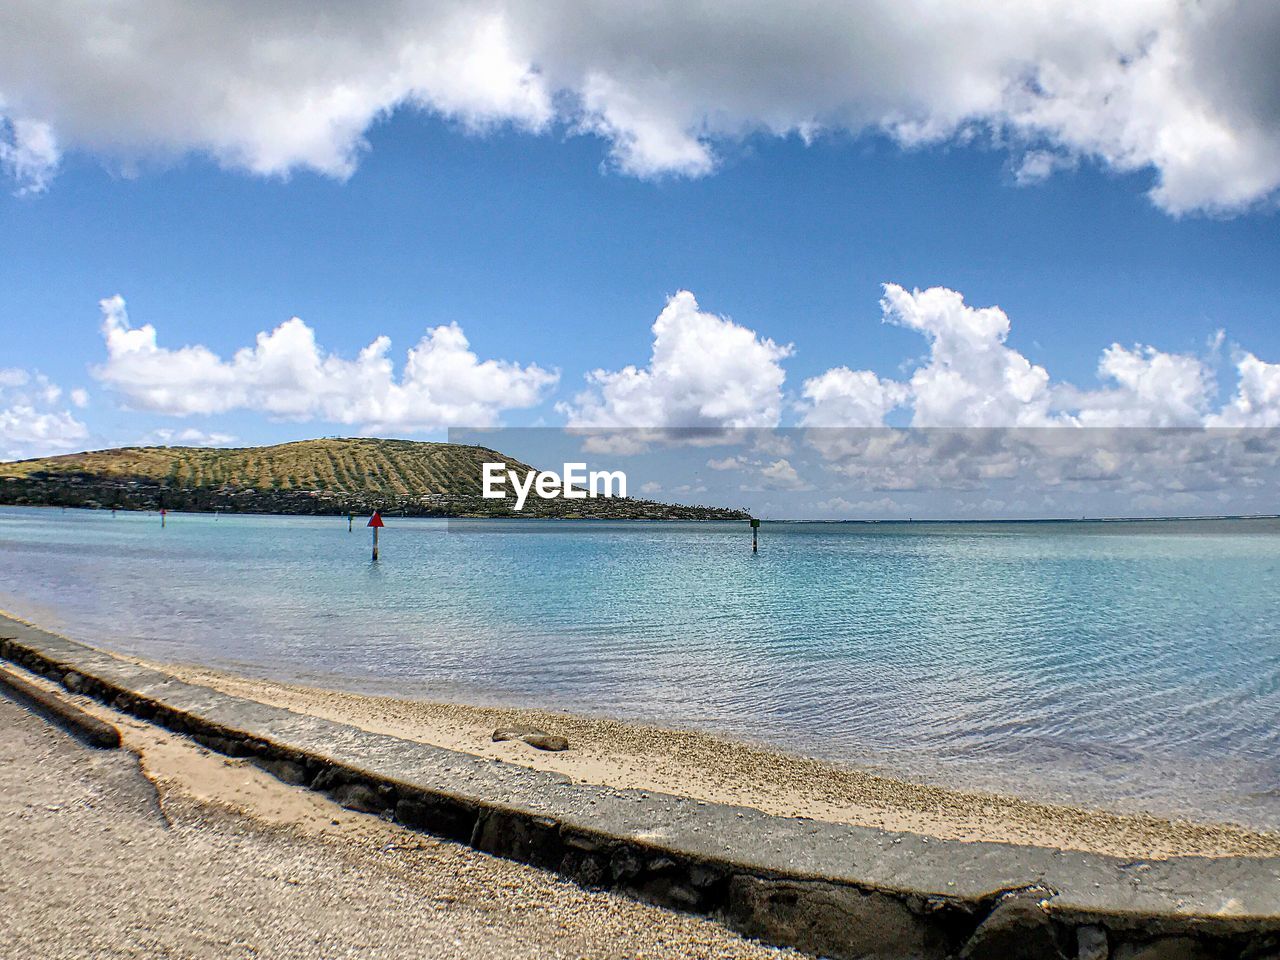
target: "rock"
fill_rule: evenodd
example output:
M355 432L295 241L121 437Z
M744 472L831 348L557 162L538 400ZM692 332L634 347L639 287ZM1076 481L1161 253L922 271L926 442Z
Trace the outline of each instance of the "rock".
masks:
M473 834L476 821L476 810L465 803L453 802L447 798L421 797L417 799L402 798L398 800L394 809L394 819L405 826L426 831L457 842L468 842Z
M1052 922L1041 905L1041 899L1034 896L1018 895L1005 898L978 927L960 953L962 960L1066 960Z
M557 752L569 749L569 741L562 736L551 734L539 728L530 726L514 726L495 729L491 739L496 742L519 740L538 749Z
M547 751L558 752L569 750L569 741L562 736L550 734L532 734L522 738L525 743L538 749Z
M894 897L818 881L772 880L739 874L731 879L725 914L730 926L749 936L838 960L939 960L948 953L936 929ZM683 905L668 896L663 901L676 906ZM698 892L685 887L696 904Z
M497 742L513 740L520 740L529 735L546 735L547 732L537 727L518 725L517 726L503 727L497 729L493 732L492 741Z
M343 807L360 812L375 814L380 814L385 807L376 791L366 785L358 783L349 783L337 787L332 793L333 800Z
M298 786L307 786L309 779L306 769L302 764L289 760L272 760L260 758L254 761L260 768L287 784Z
M1212 960L1215 953L1194 938L1176 936L1162 938L1149 943L1139 945L1127 944L1117 949L1114 954L1114 960Z
M62 678L62 685L70 692L74 694L80 694L85 687L86 678L75 671L68 671Z
M315 775L310 785L310 789L323 792L330 790L339 785L343 782L341 773L337 768L330 766L325 766Z
M1094 925L1081 926L1077 931L1077 960L1108 960L1109 950L1107 935L1104 928Z
M642 866L634 851L624 848L615 853L610 864L610 871L614 881L623 881L628 880L640 874Z

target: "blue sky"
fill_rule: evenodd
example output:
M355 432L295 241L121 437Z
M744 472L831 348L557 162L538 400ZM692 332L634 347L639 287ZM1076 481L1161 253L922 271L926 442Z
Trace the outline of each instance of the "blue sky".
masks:
M515 106L478 124L467 109L400 104L356 124L350 162L298 153L263 171L289 116L238 153L145 131L105 145L70 105L29 95L43 77L0 73L0 116L7 116L7 188L0 200L0 293L4 301L0 455L23 456L142 441L263 443L326 434L378 433L440 440L451 425L769 426L814 423L866 426L867 392L881 422L995 425L1055 421L1149 425L1216 421L1241 393L1238 363L1252 354L1258 381L1230 422L1275 425L1280 387L1280 233L1266 155L1206 186L1155 151L1142 163L1076 131L1039 128L1010 145L1010 120L962 123L923 141L888 126L833 122L806 142L807 128L722 133L694 124L715 160L667 159L665 140L620 154L620 119L604 127L561 117L531 128ZM406 352L430 329L457 323L478 363L508 361L507 373L443 372L369 411L355 409L364 374L343 368L341 395L313 405L296 399L313 382L217 366L293 316L313 330L318 354L349 360L378 336L390 337L391 384L399 382ZM108 353L99 300L122 296L121 331L154 324L159 354ZM38 120L59 138L38 176L12 158L41 151L12 104L54 102ZM881 285L954 290L966 306L914 303L884 313ZM665 359L655 356L655 320L677 290L692 292L697 304L669 320ZM1044 141L1061 168L1035 183L1018 183ZM1003 310L1009 333L978 332L975 308ZM808 386L839 367L875 374L869 381L826 380L823 392ZM110 103L140 125L156 102ZM212 352L183 367L170 353L196 344ZM990 411L974 420L963 412L990 393ZM959 395L936 395L940 381L964 381ZM1122 350L1100 377L1103 352L1116 343ZM721 396L733 383L747 383L744 397ZM1024 374L1031 386L995 395ZM454 393L495 391L490 403ZM199 396L177 399L187 381ZM632 364L640 379L617 379Z

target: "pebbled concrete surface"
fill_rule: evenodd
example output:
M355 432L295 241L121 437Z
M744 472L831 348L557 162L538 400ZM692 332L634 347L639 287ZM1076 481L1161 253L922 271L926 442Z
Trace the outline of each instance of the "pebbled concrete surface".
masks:
M333 807L331 834L279 829L166 788L159 794L130 751L93 751L25 709L0 696L0 959L157 957L226 960L230 958L492 958L496 960L540 960L544 958L782 960L789 954L743 940L713 923L584 889L545 873Z

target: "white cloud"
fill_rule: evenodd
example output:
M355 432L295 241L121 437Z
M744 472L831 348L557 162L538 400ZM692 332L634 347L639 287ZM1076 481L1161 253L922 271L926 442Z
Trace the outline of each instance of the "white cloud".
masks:
M526 55L515 50L507 19L498 7L449 1L404 4L390 0L354 5L323 2L280 8L245 2L206 4L159 0L85 10L72 1L20 0L6 11L7 29L0 33L0 92L12 115L35 117L52 125L69 147L87 149L125 164L146 156L204 152L224 165L263 174L284 174L301 167L344 178L355 169L369 126L400 106L432 110L478 128L501 121L540 130L551 117L550 93Z
M161 428L150 432L138 441L139 446L181 446L214 447L229 446L238 439L234 435L218 432L207 432L194 427L178 430L170 428Z
M777 426L782 412L781 386L786 376L780 362L792 352L791 345L781 346L728 319L701 311L692 292L680 291L670 299L651 327L654 337L651 358L646 367L628 366L616 371L596 370L588 375L589 388L576 396L572 403L558 405L573 428L697 428L722 429Z
M706 464L708 468L718 471L740 470L745 466L745 462L741 457L733 456L709 459Z
M19 368L0 368L0 460L22 459L72 451L90 435L87 427L67 410L56 407L63 391L44 375Z
M1209 426L1280 428L1280 364L1270 363L1260 360L1251 353L1243 353L1237 360L1238 386L1235 394L1219 413L1209 418Z
M923 333L930 343L930 361L916 370L909 381L914 407L913 426L1018 426L1041 425L1049 420L1048 372L1004 344L1010 329L1009 319L999 307L975 308L967 306L959 293L939 287L910 293L896 284L886 284L882 306L886 321Z
M1132 350L1113 344L1104 351L1098 367L1099 378L1115 383L1115 387L1084 393L1065 387L1059 393L1060 401L1078 408L1078 421L1085 426L1129 426L1154 427L1198 426L1204 421L1214 387L1212 377L1206 365L1194 356L1163 353L1152 347L1135 346Z
M244 347L227 360L198 344L172 349L158 346L156 329L150 324L132 328L121 296L101 300L107 360L93 372L100 381L120 393L132 408L176 416L219 413L248 407L280 419L317 420L358 425L367 432L418 432L452 425L485 426L496 424L501 411L535 406L558 380L558 373L498 360L478 360L457 324L433 328L408 352L406 364L398 380L389 357L390 339L380 336L351 360L321 350L312 329L296 317L267 332L259 333L253 347Z
M1020 180L1033 180L1089 156L1119 171L1154 170L1153 200L1168 211L1235 211L1268 198L1280 185L1279 5L1249 0L1087 0L1069 5L1018 0L819 0L799 6L752 0L729 5L550 0L535 4L505 0L294 4L284 7L237 0L215 4L157 0L86 8L72 0L10 0L0 36L0 95L6 115L50 131L41 148L32 143L28 182L36 190L57 162L54 140L129 164L142 157L202 152L231 167L272 175L303 167L344 178L356 167L369 127L399 108L430 110L479 130L503 122L536 132L559 126L605 138L617 167L636 175L704 175L715 168L720 145L754 133L811 138L830 132L882 131L909 146L983 135L1012 151Z
M871 427L884 425L886 415L897 406L910 407L912 427L1035 427L1072 425L1096 427L1166 427L1212 425L1263 425L1280 416L1271 366L1247 355L1239 362L1240 392L1220 416L1212 413L1216 387L1209 365L1196 355L1166 353L1150 346L1113 344L1103 352L1097 370L1101 385L1089 390L1052 379L1048 370L1007 344L1012 324L1000 307L970 307L959 292L943 288L910 291L888 283L881 304L886 322L922 333L928 341L929 353L904 383L883 379L870 371L853 371L842 365L804 382L801 425L808 427ZM1217 338L1209 344L1211 353L1217 349Z
M810 489L811 485L804 480L793 465L787 459L782 458L762 466L758 473L767 489L776 489L797 490Z
M816 509L829 513L846 515L851 514L871 514L882 515L900 512L901 508L897 502L887 496L872 500L863 500L851 501L839 495L815 504Z
M872 427L882 425L888 412L906 401L910 392L906 385L882 378L870 371L854 371L842 366L805 381L802 392L806 401L802 421L803 426L816 427L838 426L847 427Z
M39 194L46 190L60 163L60 154L52 127L48 123L24 118L16 118L6 121L4 117L4 103L0 98L0 173L14 181L17 195Z
M1077 165L1077 158L1070 155L1044 150L1031 150L1021 157L1014 173L1016 183L1020 186L1029 186L1042 183L1058 171L1074 169Z
M911 404L913 426L1036 426L1051 423L1049 374L1005 344L1011 322L999 307L975 308L966 305L960 293L940 287L910 292L895 284L886 284L881 304L885 322L923 333L929 344L930 354L905 383L882 379L870 371L853 371L843 366L805 381L803 392L806 402L802 424L811 427L846 426L869 427L883 425L886 414L899 405Z
M1239 384L1236 395L1215 413L1217 387L1208 360L1215 360L1224 336L1219 332L1207 343L1208 357L1165 352L1151 346L1112 344L1103 351L1097 368L1098 384L1084 388L1052 378L1049 371L1009 344L1012 322L999 306L973 307L957 291L939 287L912 291L886 283L881 304L884 322L921 333L928 345L926 356L911 363L903 381L840 365L804 381L795 408L802 428L880 428L899 408L911 426L932 428L1085 426L1092 427L1280 426L1280 366L1241 352L1237 365ZM723 444L726 430L751 427L757 454L785 458L784 440L768 429L779 425L783 407L784 360L793 352L730 320L701 311L692 293L683 291L673 297L653 325L654 345L649 365L588 374L589 387L569 403L557 404L572 428L601 431L590 436L591 450L622 455L638 452L653 442ZM711 469L740 468L737 458L707 461ZM840 446L840 437L828 435L823 444Z

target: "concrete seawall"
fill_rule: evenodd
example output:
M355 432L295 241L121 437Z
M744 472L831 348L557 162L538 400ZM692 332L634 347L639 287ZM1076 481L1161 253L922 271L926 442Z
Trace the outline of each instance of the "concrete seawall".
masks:
M1280 960L1280 858L1175 858L1161 861L1125 860L1087 853L992 843L969 843L767 814L673 796L574 783L563 777L373 733L192 685L16 621L0 618L0 655L84 695L187 736L226 755L248 758L286 782L325 792L339 803L509 858L559 872L589 887L611 888L662 905L712 915L746 934L833 958L1080 958L1084 960Z

